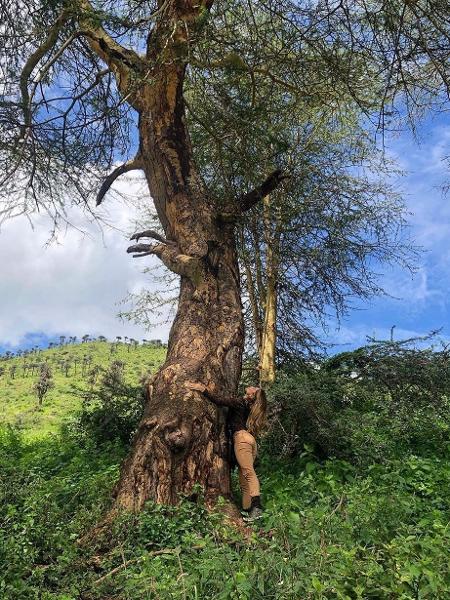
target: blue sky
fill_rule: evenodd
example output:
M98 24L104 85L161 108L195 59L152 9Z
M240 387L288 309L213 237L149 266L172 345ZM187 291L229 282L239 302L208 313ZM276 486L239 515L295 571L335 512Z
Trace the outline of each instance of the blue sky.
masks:
M0 352L39 345L45 346L60 335L105 335L111 339L118 335L141 339L145 337L167 339L170 324L161 322L151 333L138 326L120 322L116 317L121 301L127 294L152 285L142 271L142 263L132 260L125 252L127 237L134 228L131 222L136 216L129 199L146 193L145 183L135 175L120 179L116 189L122 196L105 200L105 215L115 227L101 231L77 212L71 218L85 233L74 230L63 232L57 244L47 245L50 224L42 216L34 220L34 231L26 219L18 218L3 224L0 233L1 276L0 313ZM367 335L386 339L394 324L396 339L428 333L432 329L442 328L442 337L450 340L450 308L448 289L450 282L450 196L443 195L442 188L450 178L450 172L444 158L450 155L450 113L425 122L419 130L418 141L408 132L386 138L386 150L407 174L396 183L403 191L410 214L411 236L423 250L415 277L399 268L382 270L380 282L391 297L376 298L369 302L354 302L355 309L338 326L331 320L328 331L328 342L336 344L335 351L353 348L364 343Z
M396 160L406 175L399 180L398 184L404 195L409 212L410 234L415 243L423 249L417 264L417 272L413 277L406 271L399 268L391 269L382 269L381 284L391 297L376 298L368 302L355 302L356 309L342 322L339 331L331 326L329 334L330 340L338 344L337 349L351 348L364 343L366 335L384 339L389 338L391 326L395 325L395 339L425 334L432 330L442 328L441 338L450 339L450 302L448 290L450 283L450 195L444 195L443 188L450 179L450 170L445 158L450 156L450 112L437 118L428 120L419 128L417 140L409 131L386 138L387 150Z

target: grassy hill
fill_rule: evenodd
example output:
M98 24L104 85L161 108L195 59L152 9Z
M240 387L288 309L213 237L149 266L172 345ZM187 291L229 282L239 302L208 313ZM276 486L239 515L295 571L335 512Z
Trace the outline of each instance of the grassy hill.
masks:
M98 377L98 367L107 368L112 361L123 361L125 382L136 384L148 373L154 372L164 359L166 351L164 347L154 347L147 345L130 346L123 343L87 342L78 344L68 344L22 356L0 361L0 368L5 369L0 379L0 424L10 424L22 431L27 438L34 438L58 431L60 426L72 417L80 407L81 402L80 397L74 394L74 388L88 388ZM48 393L40 407L33 391L33 385L39 377L39 365L46 361L50 366L53 377L54 387Z

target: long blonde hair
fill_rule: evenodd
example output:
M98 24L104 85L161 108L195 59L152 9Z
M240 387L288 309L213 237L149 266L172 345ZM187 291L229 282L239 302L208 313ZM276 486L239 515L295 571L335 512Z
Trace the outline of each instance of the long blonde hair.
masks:
M267 399L264 389L258 388L254 399L251 405L250 413L246 422L246 428L255 438L262 432L266 425L267 403Z

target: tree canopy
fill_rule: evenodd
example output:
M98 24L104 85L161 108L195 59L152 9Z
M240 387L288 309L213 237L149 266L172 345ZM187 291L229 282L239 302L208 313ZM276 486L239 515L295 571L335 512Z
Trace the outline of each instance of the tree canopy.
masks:
M274 94L282 101L308 114L312 105L333 116L346 109L350 100L379 130L388 127L397 117L417 118L429 107L440 109L448 97L449 8L446 1L424 0L408 2L323 1L311 2L238 0L201 3L185 41L179 47L177 60L187 65L185 93L192 116L198 114L197 126L221 136L210 119L202 119L201 105L191 106L191 88L214 105L218 119L226 115L228 130L220 145L235 147L245 137L244 147L260 135L273 147L272 158L283 161L289 153L289 139L276 137L268 123L276 127L276 104L263 101ZM151 65L165 58L155 56L157 37L170 20L168 2L72 2L35 0L31 2L0 3L2 49L0 118L3 216L45 207L55 217L62 215L64 202L87 202L99 193L100 181L119 160L133 160L138 142L134 131L137 119L133 90L151 79ZM241 163L227 190L235 195L267 173L267 158L254 155L251 164ZM128 70L126 89L118 89L117 79L122 69ZM245 98L236 95L236 84L246 87ZM207 180L219 166L218 162L203 173ZM138 165L129 162L120 172Z

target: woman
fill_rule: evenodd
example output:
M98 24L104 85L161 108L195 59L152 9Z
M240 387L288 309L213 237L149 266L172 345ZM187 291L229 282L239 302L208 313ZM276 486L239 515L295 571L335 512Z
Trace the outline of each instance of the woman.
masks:
M261 517L263 511L260 498L260 485L253 466L257 451L256 437L265 425L267 404L265 391L258 387L246 387L244 398L218 396L210 387L198 382L187 382L186 387L200 392L217 405L229 407L227 422L233 441L234 452L239 468L239 479L242 492L242 501L243 509L248 512L247 522Z

